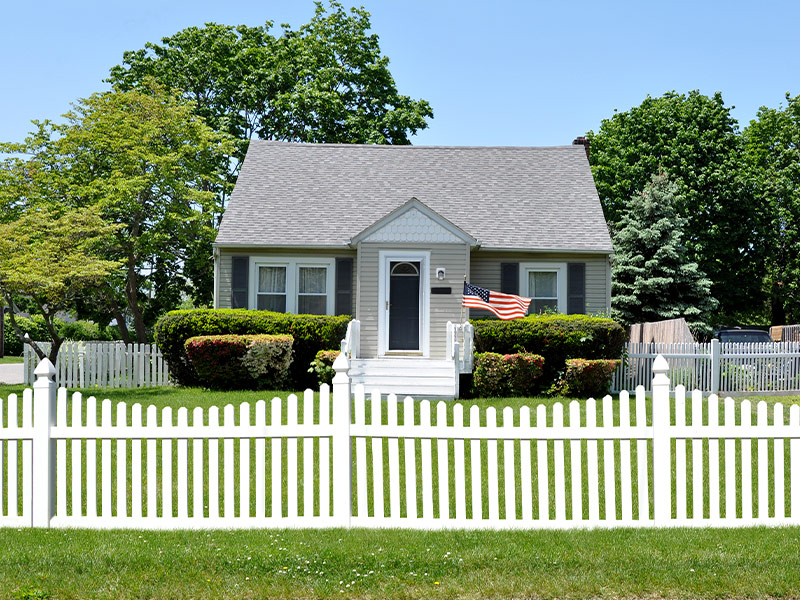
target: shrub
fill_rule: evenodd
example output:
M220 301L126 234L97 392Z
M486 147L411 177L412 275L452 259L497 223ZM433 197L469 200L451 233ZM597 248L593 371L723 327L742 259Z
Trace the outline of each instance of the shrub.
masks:
M333 367L333 363L340 354L340 350L321 350L316 354L315 358L311 363L308 372L316 374L318 386L326 383L332 386L332 381L335 374Z
M50 339L44 320L40 315L34 315L30 318L19 316L15 317L17 324L24 333L28 333L31 338L36 341L46 341ZM7 313L4 317L4 353L7 355L18 356L23 354L23 342L19 339L11 325L10 317Z
M611 383L612 375L622 361L607 359L568 359L566 363L566 369L563 376L553 387L552 391L566 396L593 397L601 397L608 393Z
M185 349L201 385L213 389L274 389L285 384L288 379L288 372L292 359L292 337L287 335L257 335L251 336L229 335L217 335L215 336L196 336L185 341Z
M583 315L533 315L525 318L506 321L494 319L471 320L475 328L475 343L477 352L493 352L504 354L524 352L538 354L544 357L545 362L541 382L542 386L549 386L557 379L568 358L618 359L622 354L626 337L626 331L617 323L610 319Z
M184 343L188 338L204 335L225 335L288 334L294 338L294 358L290 371L291 385L297 388L312 387L316 379L306 370L319 350L338 346L344 337L350 317L342 316L299 315L238 309L197 309L199 310L172 311L161 317L155 327L156 341L169 366L171 376L181 385L195 385L200 382L186 354Z
M538 387L537 383L543 369L544 359L541 355L526 353L508 354L504 355L497 353L488 352L475 354L475 365L473 381L473 394L480 397L529 396L534 394Z
M60 336L65 340L80 341L112 341L119 338L117 327L100 327L98 324L91 321L81 320L72 322L62 321L57 321L57 329Z

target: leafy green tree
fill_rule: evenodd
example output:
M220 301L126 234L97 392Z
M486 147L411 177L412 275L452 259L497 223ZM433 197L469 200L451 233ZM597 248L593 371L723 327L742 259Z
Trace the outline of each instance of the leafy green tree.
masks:
M771 320L772 324L800 323L800 233L800 95L792 97L787 93L786 98L787 104L776 109L762 107L755 118L743 132L747 168L758 200L757 210L769 219L764 231L764 238L767 243L767 253L764 265L766 276L766 286L770 292Z
M31 191L17 204L90 208L109 223L121 225L107 237L103 248L104 256L122 266L92 289L90 299L76 300L92 316L103 314L116 318L124 341L132 341L125 322L132 320L136 342L147 342L147 327L165 310L178 305L184 292L198 303L207 302L211 295L211 280L206 269L190 279L185 266L205 251L206 259L211 264L212 217L217 196L210 188L227 185L222 174L234 148L225 135L214 132L193 112L193 107L151 81L147 89L98 93L77 103L62 124L38 123L38 129L23 144L5 145L5 150L25 154L27 158L14 158L15 177L2 198L30 187ZM34 187L27 183L35 172L41 184Z
M122 64L111 69L109 81L122 89L134 89L151 77L194 102L196 112L214 129L228 133L239 141L236 156L240 161L244 156L248 141L254 137L285 141L395 144L410 144L409 136L425 128L433 113L429 103L400 94L389 70L389 59L381 54L378 37L370 32L370 14L362 8L352 8L348 13L339 2L330 1L330 12L318 1L311 21L296 30L285 24L279 36L272 35L273 22L269 21L262 27L232 26L209 23L202 28L190 27L139 50L124 52ZM240 163L231 163L230 174L234 180Z
M679 195L675 203L676 214L685 219L684 240L690 261L696 262L712 283L712 294L720 300L718 318L723 319L747 319L763 309L765 298L762 288L765 219L755 203L751 188L742 170L742 150L738 128L719 92L709 97L693 91L686 94L668 93L656 98L648 97L638 106L603 120L599 131L586 134L591 140L590 163L606 217L613 231L618 230L631 198L636 198L655 174L663 171L678 187Z
M717 304L710 291L710 282L696 264L690 260L682 237L687 221L677 215L675 208L681 201L679 187L664 174L653 176L644 190L630 198L626 212L621 219L614 240L615 255L612 271L612 312L615 319L626 325L683 317L694 331L708 331L707 319Z
M68 210L58 213L42 209L29 210L13 221L0 223L0 293L5 304L9 307L10 324L20 340L30 345L40 359L47 357L54 363L63 340L55 320L56 314L69 308L77 294L87 287L96 285L109 275L118 265L101 257L101 245L118 228L105 222L90 208L81 210ZM47 355L34 340L26 338L17 321L15 308L24 304L32 313L42 315L52 346Z

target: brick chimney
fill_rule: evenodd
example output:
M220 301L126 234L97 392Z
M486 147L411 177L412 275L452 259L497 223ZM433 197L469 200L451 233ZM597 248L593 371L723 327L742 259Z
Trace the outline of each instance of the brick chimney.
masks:
M574 145L583 145L585 149L587 160L589 159L590 147L590 140L583 136L579 136L571 143Z

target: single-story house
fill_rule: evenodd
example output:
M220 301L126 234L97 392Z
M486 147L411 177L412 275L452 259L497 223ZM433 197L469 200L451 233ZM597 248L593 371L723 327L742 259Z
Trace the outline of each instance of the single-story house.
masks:
M352 380L389 392L457 396L457 378L452 369L452 326L473 317L491 316L487 311L462 308L463 282L532 298L530 312L595 313L609 310L612 244L587 159L587 149L580 138L572 145L553 147L444 147L317 144L252 141L214 244L215 278L215 307L255 309L316 314L350 314L359 322L350 341Z

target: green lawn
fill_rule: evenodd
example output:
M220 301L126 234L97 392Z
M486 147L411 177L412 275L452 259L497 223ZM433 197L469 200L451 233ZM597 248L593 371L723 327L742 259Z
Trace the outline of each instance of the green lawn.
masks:
M0 364L21 364L25 361L22 356L5 356L0 358Z
M404 598L427 597L460 598L641 598L797 597L800 593L800 527L783 528L711 529L498 532L490 531L327 530L180 531L176 532L0 529L0 598L296 598ZM286 392L214 392L180 387L133 390L84 390L84 394L142 405L201 407L288 396ZM484 407L552 405L559 398L516 399L465 401ZM2 386L0 397L21 392L22 386ZM798 398L767 398L788 404ZM500 465L503 450L501 442L497 451ZM602 466L603 443L597 448Z

